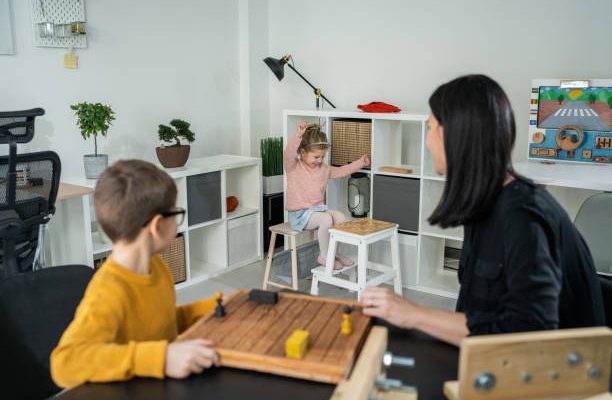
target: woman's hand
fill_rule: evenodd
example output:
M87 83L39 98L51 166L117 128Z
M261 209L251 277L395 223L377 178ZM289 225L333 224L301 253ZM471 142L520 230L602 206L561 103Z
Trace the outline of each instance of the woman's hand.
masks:
M364 164L365 166L369 166L370 164L370 157L369 159L368 155L362 155L361 160Z
M202 339L195 339L169 343L166 352L165 375L172 378L184 378L193 373L200 373L205 369L219 365L219 360L218 355L213 346L213 341Z
M408 329L415 328L417 317L420 310L419 306L411 302L396 294L391 290L387 288L375 287L368 287L362 291L360 304L363 308L363 314L369 316L381 318L396 326Z

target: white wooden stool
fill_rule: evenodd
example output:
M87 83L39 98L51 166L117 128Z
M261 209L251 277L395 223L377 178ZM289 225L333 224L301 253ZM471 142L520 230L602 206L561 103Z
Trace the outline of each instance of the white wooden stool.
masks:
M329 230L330 240L326 262L326 266L320 266L312 269L313 277L311 289L311 295L318 295L318 284L321 282L345 288L352 291L357 291L358 299L361 299L361 291L368 286L375 286L393 279L394 283L394 291L398 294L402 294L397 224L365 218L347 222L334 226ZM358 246L358 259L355 265L336 270L333 269L338 241ZM388 238L390 239L391 249L391 266L370 262L368 256L368 245ZM367 281L367 273L368 269L381 272L375 277ZM335 276L348 271L350 275L349 280ZM355 283L354 272L355 267L357 271L357 278Z
M268 285L295 290L298 290L298 274L296 236L300 234L301 232L293 230L288 222L284 222L270 227L271 235L267 258L266 266L263 283L263 289L266 290ZM270 275L274 253L276 237L278 233L290 238L291 264L292 284L290 286L275 282L270 280ZM310 231L311 239L314 231Z

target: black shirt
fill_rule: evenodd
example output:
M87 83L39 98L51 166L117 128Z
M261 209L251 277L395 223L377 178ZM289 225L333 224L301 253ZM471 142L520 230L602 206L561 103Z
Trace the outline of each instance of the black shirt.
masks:
M470 335L540 330L605 325L601 291L588 247L566 213L552 196L544 189L522 180L516 179L502 189L490 213L483 219L465 225L465 239L459 267L459 279L461 286L456 311L465 312Z

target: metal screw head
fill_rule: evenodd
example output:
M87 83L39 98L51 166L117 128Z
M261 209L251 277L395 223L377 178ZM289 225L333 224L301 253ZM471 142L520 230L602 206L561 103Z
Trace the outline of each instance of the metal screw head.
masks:
M495 386L496 380L495 375L489 372L485 372L479 374L474 381L474 385L475 389L481 392L485 392L491 390Z
M521 378L524 383L530 383L532 379L532 375L526 372L522 372L521 374Z
M382 362L385 367L390 367L393 361L393 355L390 351L386 351L383 355Z
M601 377L601 369L597 367L590 367L587 371L587 376L592 379L597 379Z
M552 380L557 380L559 377L559 372L554 370L552 370L552 372L551 370L549 374L551 379Z
M572 366L578 365L582 360L582 357L580 353L578 352L569 352L567 360L569 365Z

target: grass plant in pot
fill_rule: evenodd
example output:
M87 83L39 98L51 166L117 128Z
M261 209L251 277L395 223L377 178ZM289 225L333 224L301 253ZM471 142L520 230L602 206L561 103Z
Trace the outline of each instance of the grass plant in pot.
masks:
M158 132L161 142L172 143L171 145L162 145L156 148L156 153L160 164L166 168L174 168L184 166L187 161L190 151L190 145L185 145L181 144L180 139L182 138L186 140L190 143L195 140L195 134L189 129L191 124L179 119L173 119L168 126L160 124Z
M115 114L110 106L99 103L94 103L82 102L70 106L77 117L77 125L81 132L82 137L86 140L93 136L94 140L94 154L88 154L84 155L84 165L86 178L91 179L97 178L108 167L108 156L105 154L98 154L97 135L106 136Z
M260 149L262 160L263 190L264 194L278 193L283 191L283 141L282 137L269 137L260 140Z

